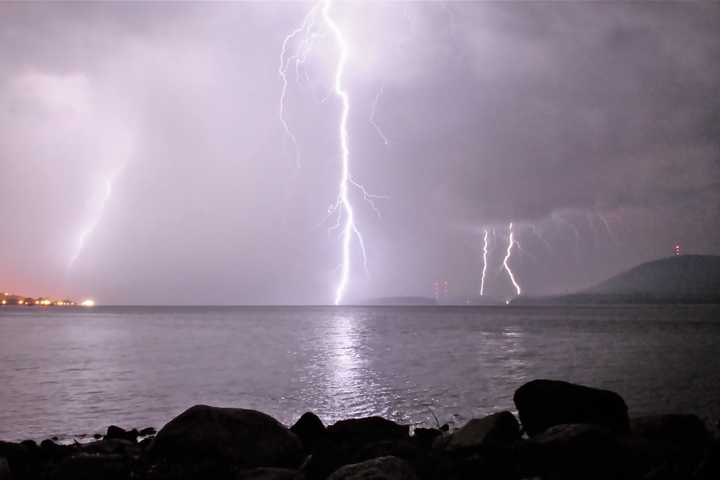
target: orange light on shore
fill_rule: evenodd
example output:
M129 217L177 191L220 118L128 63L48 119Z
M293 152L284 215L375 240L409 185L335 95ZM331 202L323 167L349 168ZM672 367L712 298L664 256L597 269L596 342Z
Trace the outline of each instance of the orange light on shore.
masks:
M84 307L94 307L95 305L95 301L91 299L87 299L83 301L80 305Z

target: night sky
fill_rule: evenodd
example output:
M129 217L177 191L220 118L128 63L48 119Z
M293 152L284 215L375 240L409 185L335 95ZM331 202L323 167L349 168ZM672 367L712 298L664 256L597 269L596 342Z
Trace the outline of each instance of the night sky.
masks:
M675 242L686 252L720 255L720 3L612 2L356 2L336 4L332 14L347 38L349 55L344 79L352 103L348 122L352 176L378 198L379 217L353 188L352 199L368 253L366 274L355 243L347 302L382 296L431 295L434 280L447 279L451 296L476 296L481 281L483 231L490 233L486 294L504 299L514 291L502 268L510 221L519 244L509 262L527 294L557 293L583 288L641 262L669 255ZM301 24L312 4L258 2L2 3L0 14L0 289L35 295L93 297L106 304L198 304L331 303L339 273L340 239L327 210L335 202L340 174L338 128L340 105L331 88L339 50L320 24L304 65L289 68L285 118L297 140L301 167L279 117L281 46L286 35Z

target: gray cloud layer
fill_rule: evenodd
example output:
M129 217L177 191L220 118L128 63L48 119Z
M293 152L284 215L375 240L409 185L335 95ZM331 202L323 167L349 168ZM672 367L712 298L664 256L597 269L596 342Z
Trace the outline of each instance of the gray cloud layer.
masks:
M503 297L512 293L507 278L498 272L506 244L507 224L513 221L521 246L512 263L528 293L556 292L587 285L632 264L667 254L676 240L689 252L719 253L720 227L720 94L720 4L581 2L415 3L340 3L334 12L347 33L351 54L346 80L353 99L350 129L354 176L372 191L390 197L379 201L381 219L355 197L369 255L369 277L355 257L350 298L429 293L433 279L447 278L455 295L474 295L479 287L482 230L494 229L487 291ZM278 60L283 37L299 24L309 5L294 3L131 3L1 3L0 10L0 201L4 220L0 230L0 278L7 289L96 297L109 303L324 303L331 300L339 256L337 236L322 221L336 194L338 103L329 95L336 52L328 37L319 37L299 83L291 71L286 116L298 139L303 166L296 170L292 151L278 119ZM374 118L391 142L386 146L369 120L374 99L382 87Z

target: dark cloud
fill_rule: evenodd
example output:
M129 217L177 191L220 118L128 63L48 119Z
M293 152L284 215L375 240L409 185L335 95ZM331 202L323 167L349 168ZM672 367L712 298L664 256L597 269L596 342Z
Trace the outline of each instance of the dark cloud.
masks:
M357 196L359 220L368 247L370 276L355 257L351 297L429 293L433 279L448 278L453 294L472 295L479 286L481 232L494 229L490 293L504 296L512 292L500 269L508 223L513 221L522 247L512 262L527 292L561 291L589 284L632 264L667 254L673 242L682 241L687 252L719 253L720 173L719 136L720 8L717 3L560 2L390 3L338 5L337 17L347 31L351 54L347 77L353 101L350 121L354 177L380 195L381 219ZM0 277L8 288L59 294L94 295L107 302L170 303L211 303L326 302L331 300L339 255L336 233L327 233L326 211L334 201L338 168L336 135L338 107L329 91L335 51L326 38L319 38L299 84L291 73L286 115L299 141L303 167L297 170L278 118L280 48L284 35L298 25L309 5L297 3L78 3L1 3L0 12L0 203L5 220L0 231ZM391 142L385 146L369 119L373 102L382 87L374 118ZM83 230L89 230L77 261L69 268ZM103 205L110 176L113 190Z

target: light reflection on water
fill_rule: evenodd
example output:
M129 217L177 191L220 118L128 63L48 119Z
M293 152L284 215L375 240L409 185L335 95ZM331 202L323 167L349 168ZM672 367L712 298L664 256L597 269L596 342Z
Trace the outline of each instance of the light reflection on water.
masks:
M4 309L0 313L0 439L38 438L96 432L113 423L129 427L160 426L189 406L199 403L260 409L289 424L310 409L327 422L358 415L381 415L407 423L434 423L433 414L441 421L459 422L500 409L512 409L512 394L519 385L533 378L558 378L613 389L624 395L633 412L695 412L708 417L720 416L720 361L715 351L720 343L719 307L415 308L133 308L54 312Z

